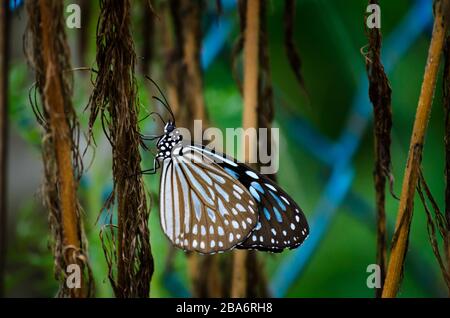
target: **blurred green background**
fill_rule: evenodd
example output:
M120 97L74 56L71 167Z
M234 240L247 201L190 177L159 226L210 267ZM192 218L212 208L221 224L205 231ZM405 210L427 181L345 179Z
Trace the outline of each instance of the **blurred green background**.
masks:
M303 70L308 98L300 88L286 58L283 41L283 1L268 1L268 22L271 69L275 93L276 117L275 126L281 128L278 182L302 207L309 220L314 219L314 212L331 172L330 168L311 154L311 150L297 142L296 136L299 132L286 124L287 119L299 118L299 124L306 122L318 132L333 141L337 140L345 127L354 100L365 74L364 58L359 50L368 43L363 26L367 0L297 0L295 38L303 63ZM53 276L53 258L48 247L49 233L45 213L38 195L42 172L40 153L40 130L33 116L28 97L33 78L22 52L22 37L27 18L23 6L13 12L9 95L11 127L9 157L9 210L6 289L6 296L54 296L58 286ZM354 170L352 185L330 221L330 225L308 260L305 270L288 281L286 297L374 297L374 291L366 286L367 266L375 262L375 227L353 216L358 213L370 217L374 209L372 128L370 123L364 133L354 156L349 163ZM392 139L393 171L396 178L395 193L399 195L412 126L427 54L431 26L424 28L388 74L392 89L393 124ZM97 127L97 150L89 151L85 159L88 169L82 181L80 192L89 244L89 255L96 281L97 297L112 297L102 248L98 237L102 219L96 222L104 201L111 190L110 151L107 143L101 138L101 127ZM204 94L212 125L222 128L241 126L242 99L231 74L231 50L239 31L237 9L228 9L222 14L233 23L220 52L204 72ZM432 297L445 295L445 287L428 240L425 214L421 202L416 200L410 243L412 253L408 254L400 297ZM444 204L444 127L440 76L424 150L423 167L427 181L440 206ZM169 243L159 225L158 206L154 203L150 219L152 251L155 259L155 271L151 286L152 297L171 297L173 288L163 276ZM95 67L95 31L98 6L97 1L90 1L90 20L81 19L88 35L83 65L78 50L78 29L67 30L72 48L72 63L74 67ZM403 0L391 1L380 1L382 12L382 33L386 39L418 1ZM76 72L74 101L83 129L86 133L88 112L84 111L91 89L88 73ZM281 264L287 265L293 253L301 253L301 246L299 250L276 254L258 253L265 261L268 280L278 275ZM182 251L177 251L174 270L182 283L187 287L186 260ZM142 42L142 20L137 6L132 15L137 52ZM216 22L215 1L206 1L204 31ZM387 210L391 231L396 217L398 202L387 195ZM137 74L141 104L151 107L148 101L149 90L141 75ZM144 177L147 185L157 199L159 175ZM151 76L160 77L163 62L160 53L154 58ZM146 152L143 165L151 168L152 156ZM153 128L150 120L142 123L144 132ZM413 270L412 257L419 260L420 267ZM161 49L157 44L154 49L159 53ZM364 204L354 204L355 198ZM432 1L425 1L430 8Z

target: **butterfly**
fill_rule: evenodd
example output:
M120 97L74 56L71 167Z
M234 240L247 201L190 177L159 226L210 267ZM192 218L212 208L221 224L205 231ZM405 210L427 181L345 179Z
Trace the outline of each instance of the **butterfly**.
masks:
M173 118L165 123L164 134L152 138L157 138L157 151L153 168L143 172L152 174L161 168L160 191L160 221L164 233L175 246L187 251L194 251L204 254L220 253L234 248L245 249L255 249L265 251L280 252L287 248L292 249L300 246L309 234L309 227L304 213L291 197L269 178L235 159L205 146L186 141L175 124L175 119L166 99L162 100L154 97L164 105Z

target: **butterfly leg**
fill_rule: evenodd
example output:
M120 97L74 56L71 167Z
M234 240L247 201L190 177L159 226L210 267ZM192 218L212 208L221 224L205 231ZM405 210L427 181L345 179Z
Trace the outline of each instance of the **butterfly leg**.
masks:
M141 174L151 175L156 173L159 168L160 168L160 164L158 160L155 157L154 161L153 168L144 170L141 171Z

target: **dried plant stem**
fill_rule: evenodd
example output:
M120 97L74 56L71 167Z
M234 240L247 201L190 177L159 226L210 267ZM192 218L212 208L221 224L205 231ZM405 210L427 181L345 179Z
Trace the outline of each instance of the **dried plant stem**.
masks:
M66 265L73 264L84 265L76 259L76 253L72 252L79 250L81 246L78 230L79 226L76 203L77 202L73 166L72 168L71 139L71 133L65 117L64 104L64 100L59 75L61 71L57 69L58 62L52 49L53 45L52 40L52 29L50 25L52 18L52 12L48 2L40 0L40 2L43 61L46 68L46 84L43 90L45 97L46 104L45 106L48 111L52 133L54 140L56 160L59 179L61 218L62 223L63 245L73 247L66 250L70 252L63 256L66 258ZM83 290L71 289L71 296L76 297L81 297L85 294Z
M153 272L153 260L150 243L150 235L148 226L149 212L147 205L146 195L140 167L141 159L139 148L141 144L138 122L139 105L135 77L135 70L136 58L131 30L131 1L100 0L101 10L97 30L97 62L98 72L93 93L90 101L91 112L89 125L92 133L92 129L99 113L104 131L111 144L113 161L112 165L114 188L112 194L106 205L109 209L117 201L117 234L113 222L112 212L110 216L110 227L108 242L103 241L103 247L110 271L109 277L116 296L121 298L138 297L149 297L150 283Z
M191 120L194 119L206 120L204 100L202 91L203 87L200 62L201 18L201 3L188 0L181 0L180 3L181 10L180 14L183 22L183 26L182 30L183 34L183 57L186 68L186 81L184 84L189 86L184 90L188 92L185 97L192 100L187 102L192 115Z
M167 53L167 88L169 100L175 115L178 125L192 130L194 120L202 120L204 128L208 126L208 121L203 94L203 80L200 62L201 19L202 5L201 1L177 0L170 0L169 9L173 32L168 32L170 24L166 23L164 40ZM190 252L187 257L189 278L191 282L194 297L222 297L222 287L218 265L221 255L200 255ZM196 140L199 144L203 140Z
M59 75L61 71L57 69L58 65L56 58L52 49L53 45L52 40L52 29L50 25L52 18L52 11L47 1L40 1L41 22L43 61L46 67L46 84L43 92L46 97L46 104L45 106L48 111L53 132L58 170L58 174L60 179L60 195L64 240L65 245L73 246L76 248L80 248L80 242L78 236L78 221L76 209L76 191L74 179L74 172L71 164L72 160L71 152L70 129L65 119L64 102Z
M140 21L141 25L141 30L143 41L141 52L142 52L141 60L141 70L142 74L147 74L150 70L154 52L153 51L155 40L155 14L152 10L150 0L141 0L139 3L142 9L142 20Z
M83 27L77 32L78 38L78 48L79 62L81 66L86 66L86 58L88 53L89 47L89 24L91 19L92 11L92 0L80 0L80 9L82 13L82 19ZM81 74L89 74L86 72L81 72Z
M417 189L420 198L423 204L425 212L427 219L427 226L428 234L433 253L434 253L448 290L450 293L450 274L446 266L446 262L443 258L440 251L438 242L436 232L438 232L444 240L444 245L448 231L448 227L444 216L441 212L438 205L431 192L427 184L423 175L422 171L420 171L418 184ZM434 219L427 203L427 198L431 205L434 212Z
M36 75L36 88L40 94L43 106L43 110L39 110L33 99L30 100L38 122L43 126L44 134L42 141L42 150L45 178L43 186L43 197L45 206L49 210L48 217L53 240L52 245L55 261L55 272L60 281L59 297L80 297L91 296L93 292L93 280L87 257L86 244L79 203L76 192L83 168L79 148L79 125L75 111L71 101L73 80L71 76L70 53L65 32L64 15L64 7L61 1L40 0L26 2L27 11L29 19L24 39L25 51L28 61L35 71ZM66 284L66 267L71 264L79 264L82 274L82 288L69 288Z
M440 60L443 49L447 26L447 14L450 4L450 0L437 0L435 3L435 18L426 67L417 109L403 182L394 238L392 243L391 254L388 265L387 274L383 291L382 297L394 297L397 295L400 285L407 247L411 221L412 220L414 196L419 176L419 171L425 134L429 119L436 83Z
M295 0L285 0L284 14L283 18L284 22L284 42L285 48L289 63L300 86L302 90L305 90L305 85L302 73L302 62L298 51L295 45L294 38L294 27L295 21L296 5Z
M259 44L260 14L260 0L248 0L246 12L246 25L244 39L244 67L243 90L244 97L243 126L244 129L258 127L258 117L257 113L258 91L259 59ZM243 250L236 250L234 253L231 293L231 297L246 297L247 283L246 260L249 252ZM247 135L243 141L244 152L244 161L249 162L256 162L254 156L254 152L250 151L252 145L256 144L257 140L251 140Z
M7 144L8 122L7 118L8 114L8 100L7 96L8 88L8 42L9 0L0 0L0 297L4 297L5 290L4 283L4 278L6 258L6 240L7 218L6 189L7 182L6 178L7 152Z
M183 62L185 74L183 93L186 99L186 104L189 117L184 120L192 130L193 120L201 120L204 127L208 127L208 119L205 110L205 104L203 94L203 80L200 63L201 17L201 3L187 0L180 0L180 16L183 27L181 32L183 41L182 46L183 58ZM219 255L208 255L202 256L195 254L191 254L187 261L195 263L190 265L194 288L194 294L199 297L221 297L222 288L221 287L220 273L218 266ZM196 142L201 142L201 140L196 140Z
M391 172L391 156L390 152L392 120L391 99L391 89L381 61L381 47L382 37L380 29L373 28L367 31L369 40L368 51L368 56L366 56L366 66L369 82L369 96L373 106L374 118L374 146L375 164L373 176L374 176L377 223L377 236L376 257L377 263L380 267L381 271L381 287L376 289L376 296L381 297L386 271L387 246L386 219L385 202L386 180L389 179L392 190L393 178ZM378 0L370 0L368 4L378 4Z

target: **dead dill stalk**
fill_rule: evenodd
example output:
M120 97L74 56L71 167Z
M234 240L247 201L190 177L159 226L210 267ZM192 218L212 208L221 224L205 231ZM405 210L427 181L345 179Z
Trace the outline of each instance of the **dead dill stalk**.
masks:
M422 171L420 171L419 180L417 187L418 194L423 204L427 220L427 226L428 234L432 250L438 263L440 269L449 293L450 293L450 273L446 266L446 261L443 259L438 242L436 233L437 231L444 240L444 246L448 231L448 227L444 216L441 212L438 205L431 192L424 178ZM434 218L431 212L426 199L430 202L434 213Z
M149 297L150 283L153 272L153 262L148 225L149 211L140 167L141 157L139 150L141 143L138 122L139 105L135 78L135 71L136 57L131 30L131 1L100 0L100 13L97 30L97 54L96 59L98 70L98 74L90 101L91 114L89 123L92 137L92 128L99 114L105 134L112 147L113 167L112 165L114 187L111 196L106 204L106 208L112 208L113 203L117 202L117 234L116 232L111 209L108 241L103 240L103 247L110 271L109 278L116 296L121 298L136 297Z
M143 42L141 52L142 57L141 66L141 70L142 74L147 74L149 73L154 55L153 49L155 41L155 20L156 16L152 9L151 3L149 1L151 0L142 0L138 3L141 7L142 13L140 24L141 22L141 31Z
M258 94L259 58L260 0L247 0L246 17L246 23L243 48L244 52L244 67L243 92L244 96L243 123L243 129L253 128L258 127L258 116L257 112ZM244 250L235 250L234 255L231 292L231 297L237 298L246 296L247 284L247 278L246 263L248 252ZM244 152L244 161L249 162L255 162L254 154L251 150L251 145L257 144L257 140L251 140L251 136L245 136L243 142Z
M284 14L283 18L284 22L284 43L287 56L291 67L302 90L305 90L305 85L303 76L301 71L302 67L302 62L294 41L294 29L295 21L296 5L295 0L285 0Z
M369 46L368 55L366 58L366 65L369 81L369 96L373 106L374 118L374 145L375 165L373 174L375 187L377 224L377 236L376 259L381 271L381 287L376 290L376 296L381 297L386 271L387 245L385 200L386 180L390 180L390 186L392 187L393 178L391 172L391 156L390 152L392 119L391 100L391 89L381 61L381 45L382 37L380 29L376 28L367 30L369 41ZM370 0L368 4L377 4L378 0Z
M382 297L396 297L400 286L406 253L410 228L413 212L413 204L415 192L419 177L419 170L422 157L422 152L425 135L428 124L441 56L443 49L448 23L448 12L450 9L450 0L436 0L434 3L434 9L435 17L431 41L429 49L426 67L414 123L408 156L402 187L401 195L395 231L391 249L391 254L388 265L385 283L383 290Z
M178 0L171 0L166 15L171 18L173 32L168 32L170 23L165 24L165 34L164 39L167 52L166 68L167 90L170 103L175 114L178 126L187 128L192 130L194 120L202 120L204 127L208 126L208 121L203 94L203 79L200 62L201 26L202 9L204 4L200 1ZM222 297L222 285L218 263L221 255L200 255L190 252L187 256L189 278L190 278L194 297ZM201 143L200 139L195 141Z
M55 256L55 271L60 280L60 287L59 296L83 297L90 296L93 291L93 282L87 258L86 246L79 204L76 193L79 179L82 172L82 163L78 147L79 127L75 111L71 101L73 80L70 72L70 54L64 28L63 5L61 1L40 0L26 2L29 19L28 29L25 35L25 48L29 63L36 71L36 87L40 94L43 105L43 110L42 114L34 108L39 113L37 120L42 124L45 131L42 144L45 178L43 193L44 202L49 211L49 221L53 236L53 249ZM80 266L82 273L87 270L87 276L82 277L82 288L68 288L65 279L67 265L76 264Z
M180 0L180 15L183 22L182 34L183 38L183 57L186 75L185 89L185 97L188 99L187 104L191 114L191 120L200 120L205 121L207 117L205 113L205 107L203 95L203 86L200 62L201 21L201 16L202 6L201 2L193 2L189 0Z

